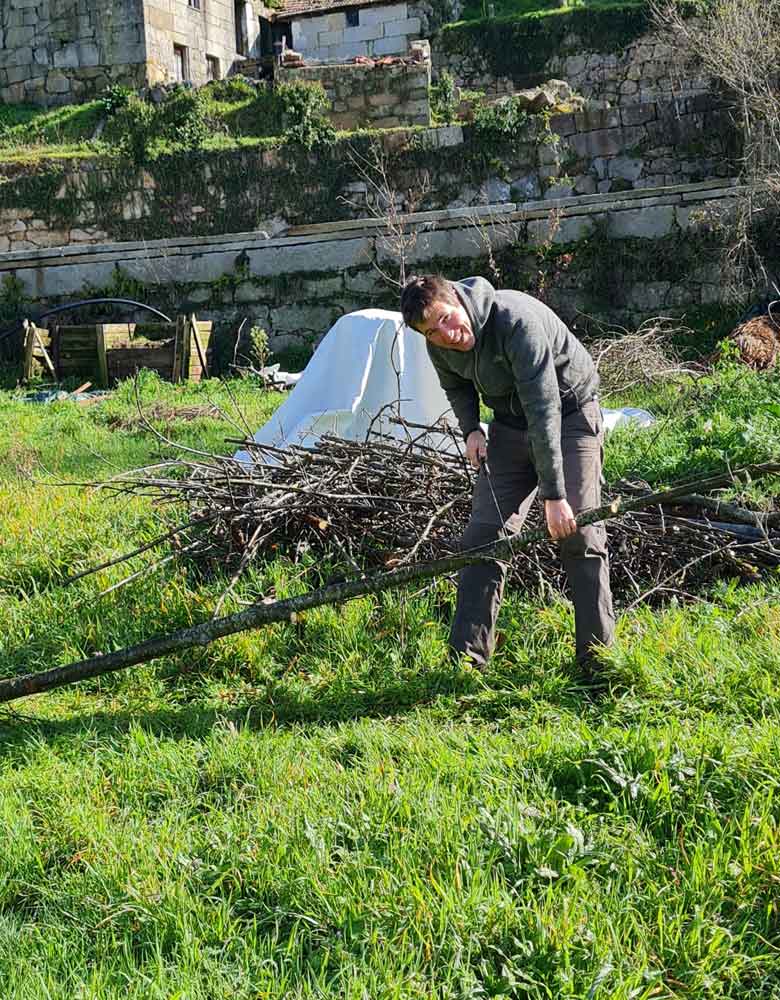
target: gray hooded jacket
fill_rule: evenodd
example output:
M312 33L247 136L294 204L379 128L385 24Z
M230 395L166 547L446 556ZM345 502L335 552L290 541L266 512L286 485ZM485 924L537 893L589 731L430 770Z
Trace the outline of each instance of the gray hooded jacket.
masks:
M476 277L452 283L470 319L475 337L475 348L464 352L427 345L430 357L464 436L479 427L479 396L494 412L496 419L527 428L542 499L561 499L566 497L561 450L561 416L574 411L596 395L599 379L594 363L585 348L551 309L530 295L512 290L497 290L484 278Z

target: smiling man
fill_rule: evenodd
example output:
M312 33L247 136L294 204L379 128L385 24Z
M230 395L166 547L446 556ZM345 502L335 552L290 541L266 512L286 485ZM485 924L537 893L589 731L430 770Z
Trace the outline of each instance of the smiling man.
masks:
M472 499L472 515L461 544L465 550L490 544L505 532L519 532L537 492L543 503L549 534L558 541L575 609L577 662L589 680L597 680L594 650L612 641L614 624L604 523L577 528L574 515L600 505L603 425L597 396L598 375L589 353L554 312L534 297L514 290L497 290L481 277L452 282L439 276L412 277L402 289L401 306L404 322L426 338L429 355L458 421L466 443L467 459L479 471ZM495 627L507 568L498 563L470 566L460 572L457 607L449 641L454 650L485 664L495 647ZM494 412L487 439L479 426L480 398Z

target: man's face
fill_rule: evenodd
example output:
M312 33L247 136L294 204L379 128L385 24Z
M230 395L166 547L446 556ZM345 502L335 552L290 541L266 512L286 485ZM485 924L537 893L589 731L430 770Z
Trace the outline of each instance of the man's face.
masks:
M416 327L429 343L441 348L463 351L469 351L474 347L475 337L468 315L460 303L454 304L436 299L427 309L424 317Z

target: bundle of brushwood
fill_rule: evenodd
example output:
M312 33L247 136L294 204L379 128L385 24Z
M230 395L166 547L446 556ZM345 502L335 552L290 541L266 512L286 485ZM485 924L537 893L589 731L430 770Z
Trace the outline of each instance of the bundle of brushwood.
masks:
M323 436L316 447L269 448L247 440L234 441L256 459L252 465L215 455L175 461L115 477L100 487L107 491L152 497L157 511L175 510L178 524L157 539L174 545L170 555L153 566L177 557L193 560L208 573L228 571L230 578L223 600L253 561L284 555L298 560L305 556L329 580L354 577L368 571L436 559L458 551L458 540L468 520L473 476L453 435L442 448L442 431L406 424L409 439L405 443L377 434L362 442ZM694 493L678 497L670 504L632 510L607 523L615 601L623 607L644 601L658 604L671 595L689 599L719 577L757 578L780 567L780 512L759 512ZM564 575L555 543L543 542L518 552L511 566L510 585L533 591L564 588ZM621 482L605 491L605 504L620 496L638 498L653 492L648 484ZM527 527L542 524L541 504L536 504Z

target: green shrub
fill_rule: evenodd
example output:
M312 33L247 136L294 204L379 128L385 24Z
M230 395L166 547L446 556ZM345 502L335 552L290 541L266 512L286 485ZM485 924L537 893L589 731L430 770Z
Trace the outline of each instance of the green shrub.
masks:
M489 105L477 104L474 110L473 126L480 138L486 141L507 139L516 136L523 131L528 121L528 114L521 109L518 100L512 97L506 97L495 103Z
M200 147L213 131L213 125L208 114L206 104L206 96L203 91L181 87L173 90L158 107L158 131L160 138L167 140L174 146L184 149L192 149Z
M229 104L241 102L255 97L257 90L247 78L240 75L210 82L204 90L212 100Z
M430 94L431 112L434 121L438 123L450 123L455 120L458 108L458 93L453 76L449 71L443 70L440 75L438 83L430 87Z
M118 84L114 84L104 91L98 99L98 104L105 115L109 117L114 115L120 110L127 107L131 99L135 96L135 92L131 88Z
M268 364L270 357L269 339L266 330L261 327L253 326L249 333L249 348L248 355L253 366L257 368L262 368Z
M330 105L322 84L299 81L281 84L275 91L275 96L279 103L282 118L283 134L287 142L300 145L308 149L333 142L335 138L335 130L326 115Z
M148 160L152 144L157 137L157 109L151 103L133 95L128 101L127 104L112 116L104 134L107 141L116 145L123 154L136 164L142 164Z

